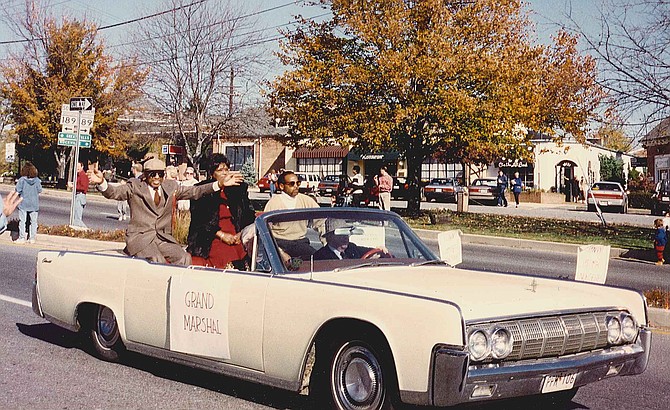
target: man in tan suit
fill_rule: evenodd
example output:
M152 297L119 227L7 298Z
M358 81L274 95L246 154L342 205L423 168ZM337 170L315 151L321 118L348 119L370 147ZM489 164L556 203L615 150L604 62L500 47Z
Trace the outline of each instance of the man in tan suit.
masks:
M218 191L225 186L239 185L243 179L242 175L238 172L230 172L214 183L198 186L180 186L178 181L164 179L166 166L162 161L154 158L147 161L144 165L144 176L143 180L132 178L123 185L113 186L108 184L99 170L89 171L89 179L91 183L98 184L98 189L105 198L128 201L131 213L131 217L126 233L126 247L124 251L131 256L148 259L155 262L187 265L191 265L191 257L176 240L172 235L172 207L176 200L189 199L198 199L204 195Z

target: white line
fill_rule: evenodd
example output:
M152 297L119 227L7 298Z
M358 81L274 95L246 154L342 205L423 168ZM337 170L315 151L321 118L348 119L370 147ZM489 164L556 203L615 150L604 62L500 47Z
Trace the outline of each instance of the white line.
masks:
M0 293L0 300L4 300L4 301L16 304L27 307L32 307L32 303L30 302L15 298L9 296L1 295Z

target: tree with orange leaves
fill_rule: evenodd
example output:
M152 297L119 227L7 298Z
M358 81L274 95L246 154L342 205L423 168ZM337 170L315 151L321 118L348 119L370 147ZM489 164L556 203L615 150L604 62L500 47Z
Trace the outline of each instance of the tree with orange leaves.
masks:
M408 178L412 189L409 210L417 213L420 203L418 183L422 161L437 154L447 161L467 164L488 164L501 157L528 159L530 142L526 130L569 132L583 139L583 129L603 96L595 82L595 65L590 58L577 55L574 38L565 33L558 33L553 47L533 45L530 37L532 27L519 0L448 1L440 0L395 0L379 1L321 0L322 6L332 9L332 19L321 22L303 20L295 31L287 32L281 55L283 62L291 68L272 84L270 113L290 126L285 142L290 145L318 146L331 144L354 145L364 150L395 150L404 154L408 164Z
M127 150L128 134L118 121L119 116L129 111L133 101L141 96L141 87L146 76L145 72L137 68L133 61L115 64L98 39L96 26L89 22L66 18L59 20L52 16L41 14L39 8L33 6L26 15L16 22L15 31L24 37L24 46L7 60L0 62L0 71L4 78L0 94L8 106L13 130L18 136L19 157L47 161L46 154L55 156L59 177L65 178L65 165L68 155L72 156L70 148L57 146L57 135L61 128L60 122L61 106L68 103L71 97L92 97L96 111L94 124L91 130L93 149L112 156L123 156Z

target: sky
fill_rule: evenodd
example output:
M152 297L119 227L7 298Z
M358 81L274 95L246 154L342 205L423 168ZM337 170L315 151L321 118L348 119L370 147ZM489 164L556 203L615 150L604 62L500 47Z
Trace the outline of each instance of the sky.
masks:
M97 23L99 27L116 24L146 16L171 8L170 1L155 0L46 0L55 15L81 16ZM594 22L597 15L597 6L602 0L525 0L531 13L530 17L536 26L537 38L539 42L549 42L551 36L557 32L559 24L568 20L564 17L569 13L582 25L586 27ZM301 7L302 1L282 0L208 0L224 4L230 1L235 7L242 7L245 14L253 14L258 23L259 27L263 28L262 37L271 38L278 36L278 27L287 26L294 20L293 15L300 14L307 18L324 15L326 11L319 7ZM125 45L130 42L129 33L143 24L142 21L102 30L98 34L104 38L109 52L113 54L122 52ZM0 59L5 58L10 50L22 45L3 43L18 39L17 35L9 31L4 25L0 24ZM22 12L24 0L0 0L0 15L15 14ZM276 65L272 64L264 67L266 80L284 71L278 60ZM267 51L268 55L277 49L277 41L272 41L262 45Z

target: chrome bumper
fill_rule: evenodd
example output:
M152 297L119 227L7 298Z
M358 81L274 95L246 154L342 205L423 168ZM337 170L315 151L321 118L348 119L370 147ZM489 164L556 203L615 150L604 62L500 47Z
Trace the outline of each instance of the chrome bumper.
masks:
M44 317L39 301L38 290L36 281L33 282L32 291L32 308L35 314L36 313L39 317Z
M577 372L574 388L610 377L641 374L646 369L649 358L651 343L651 332L647 327L640 331L637 343L625 346L617 346L588 353L581 353L563 357L521 361L499 365L469 365L467 352L446 348L435 349L432 373L432 391L429 395L430 404L437 406L450 406L462 403L502 399L523 396L541 394L543 381L546 376L561 371ZM484 387L492 393L490 395L473 398L472 394L476 387Z

